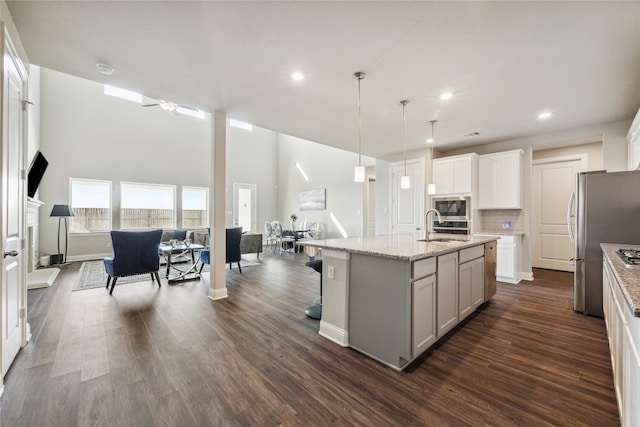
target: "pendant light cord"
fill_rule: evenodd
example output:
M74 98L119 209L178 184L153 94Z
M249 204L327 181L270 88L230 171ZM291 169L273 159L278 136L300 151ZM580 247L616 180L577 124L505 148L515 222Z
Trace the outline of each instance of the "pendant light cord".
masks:
M361 166L361 92L360 85L361 81L364 76L364 73L357 73L353 76L358 80L358 166Z
M407 176L406 154L406 134L405 127L406 123L405 114L405 107L408 102L407 100L403 100L402 102L401 100L402 108L402 122L403 120L402 127L403 132L402 136L403 140L404 164L404 175Z

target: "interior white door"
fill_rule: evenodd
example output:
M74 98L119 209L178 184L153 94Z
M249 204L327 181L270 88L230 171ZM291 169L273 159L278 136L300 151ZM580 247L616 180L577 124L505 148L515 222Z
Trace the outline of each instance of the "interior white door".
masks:
M391 165L392 207L392 233L407 232L414 232L421 229L425 226L424 221L424 199L425 195L424 188L424 162L420 160L407 161L406 168L406 172L410 177L410 189L401 189L400 184L401 177L405 172L405 166L402 162Z
M9 41L5 37L3 59L4 69L3 87L4 91L3 100L2 171L2 223L1 227L3 257L0 281L1 292L0 323L2 330L2 368L2 378L5 375L23 343L26 303L26 280L25 257L23 249L24 233L25 181L22 176L24 169L24 108L26 80L26 73L8 45Z
M573 247L568 236L567 219L567 205L571 194L575 189L576 174L586 169L586 160L580 156L571 158L542 159L534 163L532 170L532 189L533 193L532 216L532 266L534 267L566 271L573 271L573 266L567 262L573 255Z
M233 214L234 220L233 222L235 227L242 227L244 232L257 232L256 215L257 204L256 206L257 195L256 197L257 188L255 184L248 184L234 183L234 205Z

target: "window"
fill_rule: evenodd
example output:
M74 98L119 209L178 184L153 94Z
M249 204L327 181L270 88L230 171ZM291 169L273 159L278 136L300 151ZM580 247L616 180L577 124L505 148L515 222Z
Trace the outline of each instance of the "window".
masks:
M176 187L172 185L163 185L121 182L120 229L142 229L175 228L175 197Z
M74 212L74 216L70 218L70 233L108 232L111 228L111 181L107 181L83 179L70 178L70 201Z
M209 223L208 212L208 197L209 189L200 187L183 187L182 192L182 228L207 228Z

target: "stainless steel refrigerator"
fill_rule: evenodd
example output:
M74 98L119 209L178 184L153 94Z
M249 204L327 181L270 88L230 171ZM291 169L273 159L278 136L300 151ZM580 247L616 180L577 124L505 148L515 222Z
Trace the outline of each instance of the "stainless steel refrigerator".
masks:
M603 317L602 282L602 266L603 258L599 243L640 244L640 171L616 172L595 171L577 174L576 190L570 198L567 216L570 237L575 249L573 261L575 265L574 282L574 309L587 315Z

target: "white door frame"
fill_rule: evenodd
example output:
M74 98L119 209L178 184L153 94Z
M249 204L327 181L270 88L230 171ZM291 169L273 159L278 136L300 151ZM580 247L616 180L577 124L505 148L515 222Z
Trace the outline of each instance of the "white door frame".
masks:
M257 225L257 184L239 183L233 182L233 227L238 227L238 197L237 197L239 189L247 189L251 190L252 198L252 203L251 222L252 232L258 232Z
M588 153L577 153L575 154L532 160L531 181L531 206L535 207L538 203L542 204L542 200L534 200L537 194L534 190L534 168L535 166L566 162L579 161L581 164L581 171L588 171ZM531 223L532 229L532 245L531 247L532 251L531 255L532 263L535 258L535 254L536 248L540 248L540 233L535 231L534 228L538 231L535 222L535 216L532 210L532 219Z

